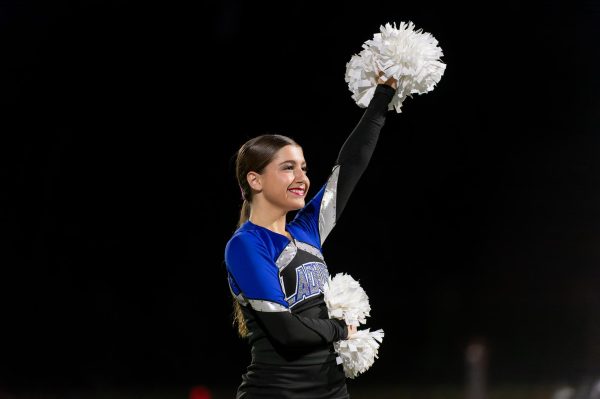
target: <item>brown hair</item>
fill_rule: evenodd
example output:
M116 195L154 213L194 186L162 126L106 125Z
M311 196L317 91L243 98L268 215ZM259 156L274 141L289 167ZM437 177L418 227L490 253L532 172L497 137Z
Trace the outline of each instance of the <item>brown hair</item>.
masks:
M264 169L272 160L277 152L282 148L288 145L300 146L294 140L286 136L275 134L265 134L253 138L244 143L237 152L235 164L236 178L242 194L243 200L240 213L240 217L236 228L238 228L249 219L252 200L252 191L247 180L247 174L252 171L258 173L262 173ZM239 302L233 297L233 325L237 324L238 335L243 338L247 336L249 332Z

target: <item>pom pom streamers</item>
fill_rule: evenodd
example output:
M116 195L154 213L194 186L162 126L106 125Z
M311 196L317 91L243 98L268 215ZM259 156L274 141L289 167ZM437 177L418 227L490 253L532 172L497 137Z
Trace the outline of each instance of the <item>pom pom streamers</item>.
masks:
M349 378L354 378L370 368L378 356L378 352L379 346L383 339L384 333L381 329L371 332L369 328L365 330L361 330L354 334L352 338L334 343L334 347L336 351L341 357L345 376Z
M343 273L339 273L333 278L329 277L328 282L324 287L324 300L327 305L329 313L329 317L346 320L344 321L348 324L359 326L358 325L366 323L366 317L370 316L370 306L368 297L358 281L354 280L351 276Z
M353 98L360 107L366 107L372 98L380 73L383 81L393 77L398 81L398 87L395 95L388 107L389 110L395 109L400 114L402 103L407 96L412 98L412 94L423 94L431 91L440 80L447 66L439 60L443 53L436 40L430 33L424 32L420 29L416 30L412 22L401 22L399 26L388 24L380 27L380 33L376 33L372 39L365 42L361 52L352 56L346 67L346 74L345 78Z

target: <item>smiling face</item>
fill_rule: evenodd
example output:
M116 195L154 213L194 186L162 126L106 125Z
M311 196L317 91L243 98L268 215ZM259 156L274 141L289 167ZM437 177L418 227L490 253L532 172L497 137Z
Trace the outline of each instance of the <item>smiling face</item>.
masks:
M251 186L261 192L265 201L285 211L290 211L302 208L305 204L305 198L309 188L310 183L306 173L306 164L301 147L294 145L286 145L279 150L275 155L272 161L266 166L261 174L257 176L256 187L251 181Z

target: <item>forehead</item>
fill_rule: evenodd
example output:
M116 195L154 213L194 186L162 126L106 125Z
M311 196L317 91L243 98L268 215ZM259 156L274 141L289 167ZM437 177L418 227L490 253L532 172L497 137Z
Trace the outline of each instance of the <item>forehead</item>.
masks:
M305 162L302 149L301 147L294 145L286 145L279 150L275 155L273 161L280 162L291 160L302 163Z

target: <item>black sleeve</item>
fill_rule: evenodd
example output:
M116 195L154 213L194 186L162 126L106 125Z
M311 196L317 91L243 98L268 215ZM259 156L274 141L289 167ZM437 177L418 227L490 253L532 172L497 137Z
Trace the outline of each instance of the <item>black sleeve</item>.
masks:
M373 153L378 140L380 131L384 124L389 102L391 101L396 90L389 85L379 84L376 89L373 97L362 117L342 146L335 164L340 166L337 189L336 212L336 220L338 220L352 192L358 181L367 167Z
M305 317L288 312L266 312L254 310L254 314L262 325L265 332L275 343L284 347L298 347L315 346L326 343L332 343L341 340L347 339L348 332L345 321L337 319L322 319Z

